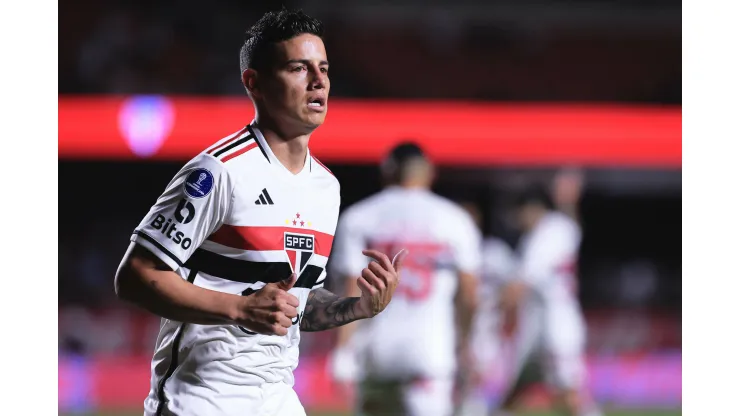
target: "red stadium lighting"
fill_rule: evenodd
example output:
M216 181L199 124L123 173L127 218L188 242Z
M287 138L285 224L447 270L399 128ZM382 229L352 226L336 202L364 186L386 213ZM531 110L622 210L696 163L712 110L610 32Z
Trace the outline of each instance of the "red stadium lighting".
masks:
M391 101L332 99L326 124L318 129L311 139L311 151L323 161L331 163L377 163L387 150L401 139L416 139L437 163L449 165L550 165L577 164L589 166L660 167L681 168L681 107L663 107L581 104L503 104L437 101ZM187 160L217 140L234 132L253 119L253 104L246 98L144 97L59 97L59 159L128 159Z

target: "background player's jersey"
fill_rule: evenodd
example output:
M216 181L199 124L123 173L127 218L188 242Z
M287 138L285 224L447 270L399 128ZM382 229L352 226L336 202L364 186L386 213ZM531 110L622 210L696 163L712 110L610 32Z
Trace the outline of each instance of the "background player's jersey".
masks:
M199 325L163 320L153 359L151 391L145 403L147 414L154 414L166 401L168 409L178 414L196 397L218 403L221 397L239 394L240 386L276 382L293 383L292 371L298 363L299 324L310 290L322 286L326 274L324 270L332 245L340 203L338 180L309 153L302 171L295 176L279 162L255 126L251 125L233 135L223 139L187 163L177 174L134 232L131 240L149 249L183 278L198 286L227 293L247 295L268 283L287 279L294 270L299 277L291 292L300 300L299 315L285 337L260 335L234 325Z
M458 283L458 271L477 273L480 261L480 235L472 220L464 210L451 202L426 190L391 187L349 208L340 220L331 269L337 276L357 277L370 260L360 253L364 248L375 248L393 257L401 248L407 248L409 253L404 262L399 283L392 301L386 309L371 320L361 321L354 342L365 362L365 373L379 377L440 376L451 376L455 367L455 346L454 299Z
M549 305L577 302L576 293L577 288L576 271L578 253L581 240L581 231L579 225L571 218L561 212L550 212L544 216L532 230L523 236L518 248L520 259L517 275L528 283L534 290L532 300Z
M511 279L516 267L516 259L514 251L506 242L498 238L492 237L484 239L482 245L481 280L478 292L478 306L473 326L472 337L473 352L478 364L484 368L499 372L504 366L502 352L502 348L504 341L504 324L498 305L501 287ZM487 371L484 376L494 376Z
M532 230L523 237L520 247L521 262L516 277L523 279L532 289L520 308L516 336L516 345L512 379L513 382L528 360L539 357L547 381L560 388L576 388L581 385L585 371L582 358L585 346L586 328L577 298L576 267L581 235L580 226L567 215L557 212L551 212L544 216Z

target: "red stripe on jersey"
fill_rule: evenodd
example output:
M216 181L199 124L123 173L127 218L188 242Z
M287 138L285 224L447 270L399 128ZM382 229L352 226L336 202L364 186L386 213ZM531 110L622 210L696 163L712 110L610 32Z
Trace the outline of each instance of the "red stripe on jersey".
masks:
M332 172L323 164L317 159L312 155L312 159L322 167L333 176L334 176Z
M572 260L567 261L560 264L556 267L556 273L561 273L574 274L577 272L577 268L576 261Z
M210 154L219 148L220 148L227 145L235 140L245 132L247 131L247 127L245 127L239 131L232 136L224 142L215 145L206 151L206 153Z
M285 250L284 233L306 234L314 236L314 253L327 257L330 255L333 242L333 235L313 230L302 228L284 227L237 226L224 224L214 233L207 239L225 246L244 250L263 251L268 251Z
M227 162L227 161L240 155L245 153L250 150L256 147L258 143L254 142L237 151L226 156L221 159L222 162Z

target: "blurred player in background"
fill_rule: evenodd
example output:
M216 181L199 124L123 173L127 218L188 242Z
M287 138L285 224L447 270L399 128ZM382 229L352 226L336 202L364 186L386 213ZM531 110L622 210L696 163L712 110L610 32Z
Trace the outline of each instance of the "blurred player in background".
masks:
M465 365L470 362L468 357L471 326L477 302L477 274L480 264L480 233L468 214L456 204L431 192L435 169L420 148L412 143L403 143L394 148L382 164L381 171L387 186L384 190L350 207L340 218L331 268L334 275L349 281L347 295L356 296L354 281L358 277L355 273L367 264L368 259L354 251L370 248L382 251L405 248L409 251L394 299L389 307L369 324L346 326L340 330L338 345L330 360L331 371L338 381L358 381L357 414L365 415L449 416L453 414L453 391L458 363Z
M471 346L473 365L467 374L460 374L458 392L461 401L457 414L461 416L487 416L490 405L485 389L487 384L503 379L511 371L509 362L512 333L515 327L515 314L504 315L498 306L498 295L502 287L513 273L515 265L515 255L510 245L502 239L494 236L485 236L482 245L482 258L481 276L478 293L478 305L471 335ZM483 214L476 203L462 202L462 206L471 216L483 233L484 229Z
M580 224L580 212L579 207L584 185L584 174L578 167L563 168L555 173L551 186L551 192L553 199L553 204L557 210L569 216Z
M602 415L592 403L585 389L585 370L584 353L586 337L584 320L577 297L576 266L581 237L580 227L571 216L555 210L549 194L542 188L534 187L520 194L516 205L518 222L524 233L519 243L517 268L501 295L501 309L506 314L517 314L515 361L511 386L497 415L509 415L522 392L518 378L528 360L535 359L545 374L546 382L570 416Z
M298 416L306 414L292 386L299 355L300 331L320 331L376 315L386 307L397 284L399 263L392 264L385 254L374 251L361 252L376 260L353 272L361 273L355 298L338 297L322 287L339 211L339 182L309 151L308 144L311 133L325 121L329 90L328 63L322 37L322 23L300 12L284 10L267 13L249 30L240 53L242 82L257 111L253 122L197 155L180 170L136 229L115 279L117 295L163 318L152 362L150 393L144 402L144 415L213 416L245 415Z

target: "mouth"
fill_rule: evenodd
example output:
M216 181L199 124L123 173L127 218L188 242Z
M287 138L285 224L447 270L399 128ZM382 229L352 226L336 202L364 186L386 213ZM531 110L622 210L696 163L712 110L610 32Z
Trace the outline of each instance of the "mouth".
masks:
M326 98L320 97L317 97L309 99L308 104L307 104L310 109L316 111L321 112L325 111L326 107Z

